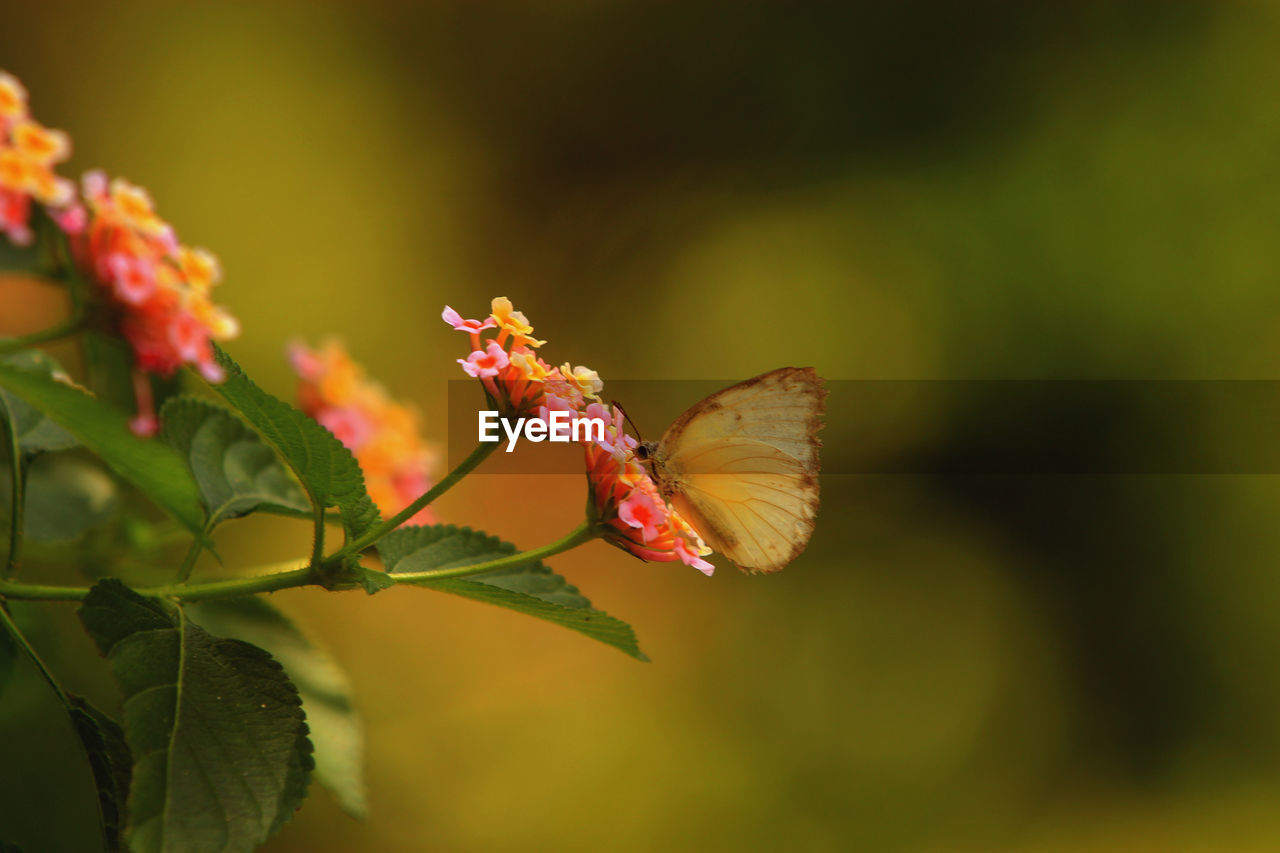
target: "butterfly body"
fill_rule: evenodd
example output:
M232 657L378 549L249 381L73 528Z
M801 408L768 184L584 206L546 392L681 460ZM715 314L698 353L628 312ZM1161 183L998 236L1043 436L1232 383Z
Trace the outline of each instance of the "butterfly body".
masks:
M744 570L752 572L777 572L802 552L811 536L819 504L818 455L826 391L813 368L781 368L719 391L689 409L674 422L658 443L643 446L662 494L694 526L710 546Z

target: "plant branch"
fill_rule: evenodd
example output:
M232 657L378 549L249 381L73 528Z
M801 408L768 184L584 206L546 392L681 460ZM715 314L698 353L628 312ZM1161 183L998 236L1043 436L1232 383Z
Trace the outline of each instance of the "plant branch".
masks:
M177 578L178 583L185 584L189 578L200 553L203 549L210 532L208 524L206 526L203 535L195 539L190 546L178 573Z
M374 528L356 539L347 543L328 558L326 562L335 562L346 556L358 553L392 530L398 527L445 492L482 463L499 446L497 442L490 443L479 443L469 456L424 494L393 516L383 521Z
M271 567L272 571L256 575L190 584L177 583L134 589L141 595L189 602L227 598L321 584L321 574L311 565L295 568L295 561ZM532 563L571 549L600 536L599 525L585 521L566 536L548 545L480 563L457 567L408 573L390 573L386 575L398 585L409 585L426 581L469 576ZM0 598L18 600L77 601L87 597L90 588L29 584L0 579Z
M326 526L325 507L318 503L314 503L312 516L314 528L312 548L310 561L310 565L319 565L323 558Z
M26 468L17 431L6 401L0 395L0 421L2 421L6 439L6 450L10 463L11 494L8 553L3 573L0 577L7 579L12 577L16 571L21 552L24 529L24 512L25 498L24 493Z

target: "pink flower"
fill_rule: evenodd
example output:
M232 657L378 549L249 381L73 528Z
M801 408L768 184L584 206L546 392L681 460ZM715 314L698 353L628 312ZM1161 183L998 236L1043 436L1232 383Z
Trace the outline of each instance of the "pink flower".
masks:
M715 566L702 558L696 550L690 545L689 541L682 537L674 537L674 548L677 555L682 562L697 569L709 577L713 575Z
M107 266L110 272L114 292L121 301L131 305L139 305L147 300L156 288L156 277L154 261L144 256L136 256L121 252L112 254L107 259Z
M621 461L630 457L638 445L638 440L625 431L625 415L622 409L597 402L587 405L584 417L603 421L606 427L604 439L595 441L600 447Z
M465 360L461 359L457 360L467 374L476 378L492 378L509 365L509 359L506 351L494 341L490 341L484 351L476 350Z
M667 515L666 506L661 506L646 490L634 489L627 498L622 501L618 508L618 517L629 526L641 530L644 542L649 543L660 536L659 525L666 521Z
M129 425L130 429L134 434L144 438L149 438L153 436L157 433L159 426L157 416L153 413L142 413L137 415L129 421Z
M323 368L321 358L301 341L294 341L287 345L287 357L291 366L300 379L307 382L316 382L320 378Z
M88 213L82 204L76 203L64 209L52 212L54 221L64 233L71 235L77 235L83 232L88 224Z
M208 346L208 331L194 316L186 312L179 312L170 319L168 326L169 339L175 350L184 362L199 362Z
M0 186L0 232L4 233L13 244L20 246L30 245L34 236L28 225L29 211L29 198L25 195L7 190Z
M496 328L496 322L491 316L482 321L462 318L459 313L449 306L445 306L441 316L443 320L455 329L469 333L472 350L481 350L480 337L480 332L487 329Z
M374 432L373 425L367 415L355 407L336 407L319 411L316 415L316 420L327 429L354 453L364 446Z
M483 330L496 327L496 322L492 317L488 317L483 321L462 318L458 312L447 305L442 312L442 319L455 329L472 333L477 333Z

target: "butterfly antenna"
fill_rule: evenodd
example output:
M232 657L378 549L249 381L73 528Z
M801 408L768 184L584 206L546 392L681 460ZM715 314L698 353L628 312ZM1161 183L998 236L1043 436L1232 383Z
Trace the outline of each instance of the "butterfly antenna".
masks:
M638 442L643 443L640 431L623 406L618 400L611 400L611 405L623 413L626 423L630 425L636 437Z

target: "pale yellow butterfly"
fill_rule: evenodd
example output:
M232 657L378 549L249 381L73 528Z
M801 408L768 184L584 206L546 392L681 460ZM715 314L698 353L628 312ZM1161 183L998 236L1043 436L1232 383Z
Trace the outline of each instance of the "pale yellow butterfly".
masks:
M811 537L819 504L819 437L827 392L813 368L781 368L719 391L690 408L669 427L659 442L644 446L658 484L666 499L692 524L710 546L746 572L776 572L798 557Z

